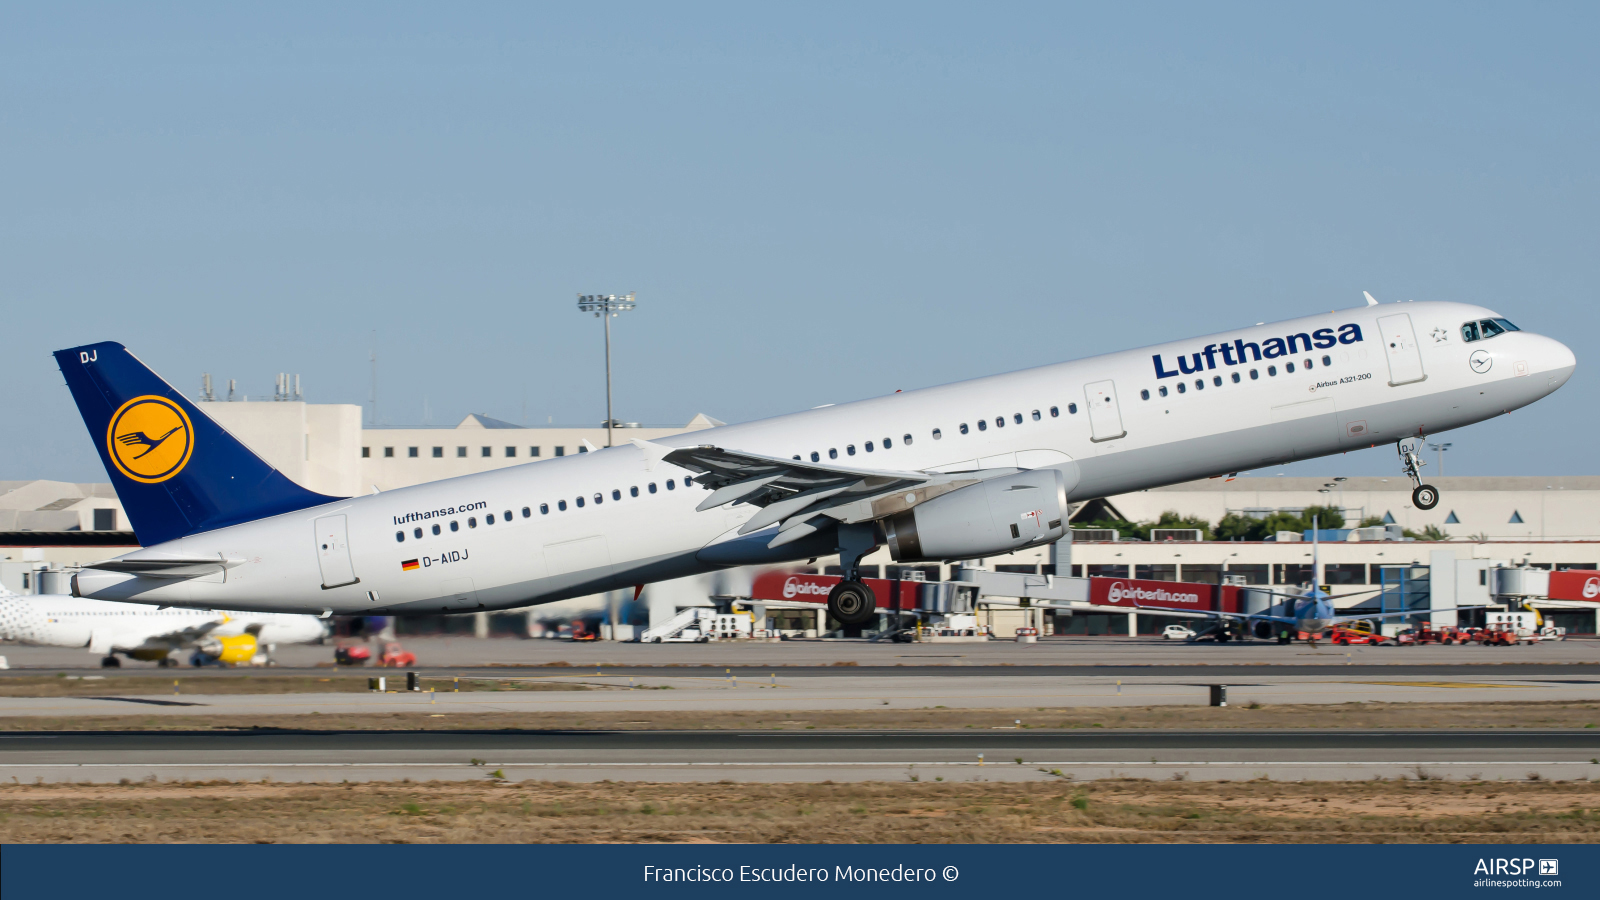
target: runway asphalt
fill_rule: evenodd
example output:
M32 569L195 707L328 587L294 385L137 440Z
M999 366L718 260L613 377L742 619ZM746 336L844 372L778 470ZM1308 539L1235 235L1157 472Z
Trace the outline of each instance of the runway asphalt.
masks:
M0 735L0 780L114 783L121 780L198 781L476 780L665 781L1045 780L1126 777L1219 780L1336 780L1382 778L1586 779L1600 776L1600 733L1523 731L1351 732L1040 732L994 730L982 732L491 732L13 733Z
M1218 665L1321 665L1346 661L1366 665L1463 665L1525 663L1600 665L1600 639L1580 638L1507 648L1464 646L1391 647L1282 645L1253 641L1226 644L1173 642L1154 637L1098 636L1094 637L1047 637L1032 645L1001 641L952 644L893 644L858 640L736 641L695 644L582 643L543 639L440 637L404 638L400 641L427 668L569 666L579 668L597 665L647 667L878 667L915 669L949 667ZM4 645L0 650L12 668L98 669L100 657L85 650ZM275 657L286 668L311 668L332 663L334 648L331 640L323 645L279 645ZM127 661L127 670L155 671L155 664Z
M1225 679L1209 671L1198 677L1172 677L1160 669L1146 669L1128 677L994 674L973 675L959 670L941 678L848 670L849 674L795 675L785 669L743 679L731 674L698 676L661 668L645 675L625 675L608 670L493 674L493 682L513 688L518 682L583 687L588 690L480 690L463 692L255 693L205 693L208 678L179 681L174 693L118 694L112 679L94 696L52 697L0 697L0 717L37 717L137 715L161 718L372 713L451 714L557 712L716 712L741 711L793 714L826 710L917 710L921 709L1024 710L1130 706L1201 706L1208 703L1210 684L1227 683L1230 704L1339 704L1355 702L1409 702L1600 701L1600 677L1504 675L1489 666L1458 676L1421 675L1396 677L1386 668L1340 669L1334 675L1284 676L1269 668L1256 668Z

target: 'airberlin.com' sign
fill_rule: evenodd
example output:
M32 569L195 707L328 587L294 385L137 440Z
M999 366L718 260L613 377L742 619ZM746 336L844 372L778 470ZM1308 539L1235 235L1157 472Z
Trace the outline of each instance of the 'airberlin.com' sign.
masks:
M1157 606L1194 609L1211 609L1214 586L1205 584L1135 580L1096 577L1090 580L1090 602L1096 604L1132 606Z

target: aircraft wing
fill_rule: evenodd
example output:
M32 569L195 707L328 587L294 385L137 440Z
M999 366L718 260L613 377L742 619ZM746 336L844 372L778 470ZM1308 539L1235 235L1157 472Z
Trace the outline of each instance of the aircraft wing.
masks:
M1341 624L1353 621L1422 615L1438 612L1451 612L1463 610L1482 609L1487 607L1481 606L1465 606L1438 610L1428 609L1354 615L1344 615L1332 617L1324 621L1331 625Z
M696 508L701 511L739 502L763 508L738 530L744 535L778 523L778 533L768 545L774 547L799 539L835 523L859 523L887 517L936 496L981 481L975 473L950 474L903 470L858 468L785 459L707 445L674 449L650 441L632 440L644 453L649 467L662 460L698 474L694 480L712 491Z

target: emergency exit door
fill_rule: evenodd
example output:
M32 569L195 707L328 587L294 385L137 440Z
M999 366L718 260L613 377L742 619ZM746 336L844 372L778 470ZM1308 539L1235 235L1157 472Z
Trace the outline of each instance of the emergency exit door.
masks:
M1394 386L1421 381L1425 379L1420 353L1409 314L1401 313L1378 318L1380 334L1384 343L1390 376L1388 384Z
M347 539L347 518L343 515L321 517L314 522L323 590L360 582L354 572Z
M1091 440L1095 442L1105 441L1123 437L1127 434L1122 423L1118 401L1113 381L1107 380L1086 385L1086 404L1091 426Z

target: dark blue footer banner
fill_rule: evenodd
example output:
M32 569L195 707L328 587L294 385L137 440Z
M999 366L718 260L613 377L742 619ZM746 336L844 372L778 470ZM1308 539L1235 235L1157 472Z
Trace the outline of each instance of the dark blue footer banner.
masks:
M213 895L233 900L307 900L375 896L404 900L543 897L558 893L585 897L678 898L769 897L980 897L995 891L1053 897L1089 892L1123 898L1291 897L1295 900L1528 895L1551 891L1574 897L1600 897L1600 847L1589 845L1159 845L849 845L569 845L507 846L409 845L161 846L9 845L0 850L0 888L6 900L62 900Z

